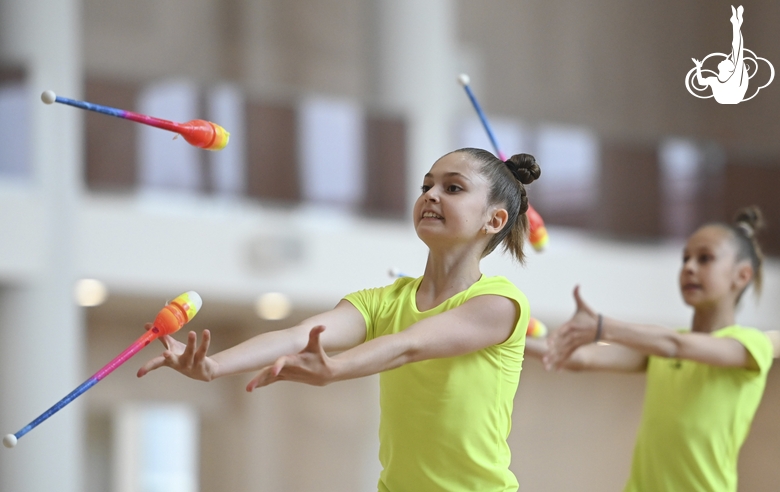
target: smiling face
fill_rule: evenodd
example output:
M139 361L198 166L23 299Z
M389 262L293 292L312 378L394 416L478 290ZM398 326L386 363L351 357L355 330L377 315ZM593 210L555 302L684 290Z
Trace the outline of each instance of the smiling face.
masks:
M424 177L422 191L414 206L414 225L419 237L430 247L444 240L449 244L473 241L487 241L484 227L488 225L488 231L493 232L497 223L495 216L498 211L498 222L501 222L501 208L487 205L489 183L478 171L476 165L472 163L467 154L458 152L448 154L438 160Z
M744 261L737 261L737 247L730 232L726 228L715 226L704 226L695 232L688 240L683 253L683 263L679 277L680 288L685 303L695 308L712 306L720 302L731 302L735 304L740 294L752 277L752 268Z

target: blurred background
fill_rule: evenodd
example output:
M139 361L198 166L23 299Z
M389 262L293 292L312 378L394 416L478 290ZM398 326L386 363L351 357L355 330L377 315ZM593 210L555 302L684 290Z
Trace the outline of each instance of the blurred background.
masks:
M728 219L741 206L760 204L769 223L762 240L769 255L780 253L780 100L776 82L749 101L729 106L691 96L683 83L694 58L731 50L730 4L724 1L406 0L0 0L0 417L0 435L17 431L128 346L167 301L188 289L200 292L205 306L189 328L213 330L215 351L264 331L283 328L335 304L348 292L390 283L390 266L417 277L425 265L426 248L414 235L409 213L425 172L444 153L463 146L489 147L489 142L455 77L467 72L506 153L533 152L544 172L529 189L531 201L549 224L550 245L521 267L497 252L482 262L486 274L507 276L529 296L534 315L553 328L573 313L572 287L579 283L586 299L599 311L633 321L687 327L690 314L679 298L677 280L683 240L699 223ZM378 473L378 380L374 377L318 388L282 384L247 395L243 389L250 376L199 384L162 369L138 381L135 370L163 349L156 343L20 441L14 450L0 450L0 491L138 491L375 490ZM525 491L620 491L628 474L644 389L643 375L548 374L537 360L527 360L515 402L512 467ZM777 491L780 470L780 375L775 367L740 460L741 490ZM45 106L38 97L48 88L60 95L180 121L205 117L231 131L230 145L221 152L201 151L163 131L61 105ZM745 47L778 65L779 2L743 1ZM780 262L770 257L761 302L745 297L738 321L764 329L779 328Z

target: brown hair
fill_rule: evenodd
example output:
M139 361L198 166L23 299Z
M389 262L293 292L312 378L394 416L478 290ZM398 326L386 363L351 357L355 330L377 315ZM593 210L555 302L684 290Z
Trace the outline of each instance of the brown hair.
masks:
M502 242L504 250L508 252L520 263L524 263L523 245L528 232L528 220L526 214L528 207L528 201L524 185L529 184L539 178L541 171L534 157L529 154L520 154L514 155L505 162L486 150L471 148L463 148L453 152L468 154L479 167L479 172L487 178L490 187L488 197L488 205L501 204L506 207L508 214L508 220L504 227L490 239L482 255L484 257L491 253Z
M724 224L727 229L731 232L737 247L737 261L749 260L753 269L753 283L757 296L761 293L763 275L762 274L762 267L764 256L755 234L765 226L761 210L756 206L751 206L739 210L735 216L732 224ZM738 295L738 302L745 290Z

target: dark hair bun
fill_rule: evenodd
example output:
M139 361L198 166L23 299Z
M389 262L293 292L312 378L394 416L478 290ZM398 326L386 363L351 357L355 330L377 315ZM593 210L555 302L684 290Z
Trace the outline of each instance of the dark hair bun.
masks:
M757 206L751 206L739 210L735 216L734 221L735 226L744 231L747 237L753 238L756 232L763 228L765 225L763 215Z
M533 155L523 153L514 155L509 159L505 163L517 180L526 185L531 183L540 177L541 171Z

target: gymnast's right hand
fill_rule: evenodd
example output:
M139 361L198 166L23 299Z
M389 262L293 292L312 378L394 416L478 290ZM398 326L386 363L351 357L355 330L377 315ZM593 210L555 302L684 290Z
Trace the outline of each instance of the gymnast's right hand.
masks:
M186 345L167 335L161 336L159 339L166 349L161 355L150 360L140 368L137 374L139 378L156 369L165 366L170 367L184 375L193 379L203 381L211 381L215 376L219 364L211 358L206 356L210 343L210 334L209 330L204 330L201 343L197 346L197 335L193 331L188 332ZM145 326L147 330L151 329L152 325L150 323Z

